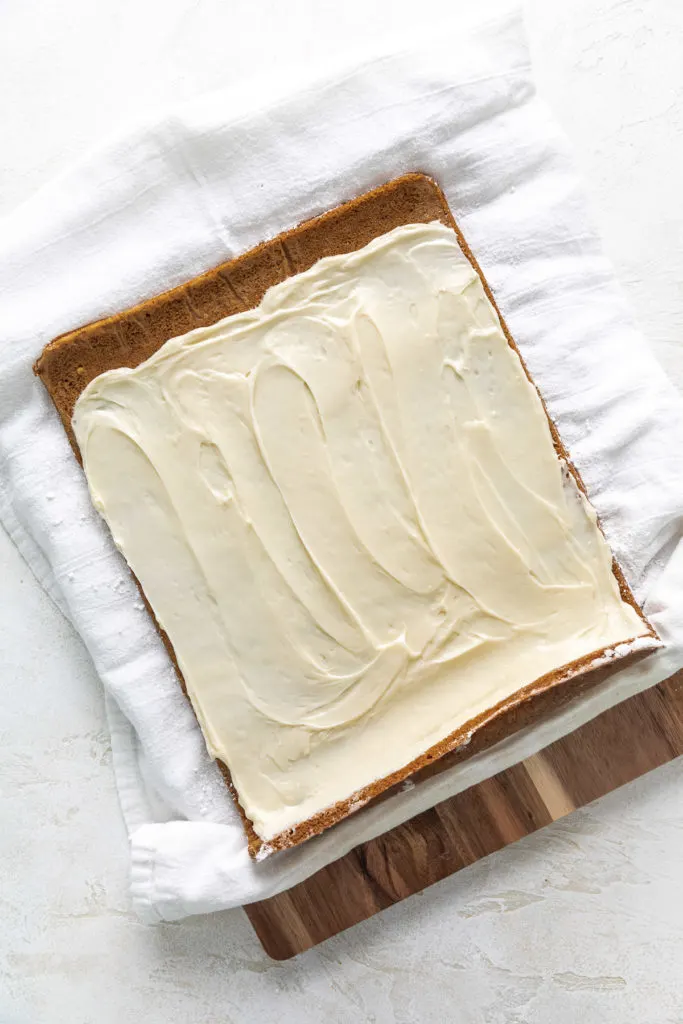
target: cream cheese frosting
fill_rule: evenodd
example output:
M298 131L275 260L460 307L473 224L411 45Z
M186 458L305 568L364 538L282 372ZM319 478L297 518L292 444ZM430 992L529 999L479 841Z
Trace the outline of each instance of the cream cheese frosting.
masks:
M594 511L555 452L545 410L453 230L433 222L399 227L352 254L330 257L267 291L259 307L171 340L139 367L104 372L83 391L72 418L93 502L104 517L173 646L210 753L227 763L242 806L264 842L406 765L472 719L550 671L648 632L635 610L621 598Z

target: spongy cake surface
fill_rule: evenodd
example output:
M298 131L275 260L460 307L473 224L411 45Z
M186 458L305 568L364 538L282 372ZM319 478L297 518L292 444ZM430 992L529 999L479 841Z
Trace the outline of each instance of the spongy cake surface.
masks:
M72 367L75 354L84 356L81 361L76 362L75 369L76 378L75 381L70 380L68 372L65 376L58 378L62 385L71 385L71 395L68 388L62 388L61 396L62 406L62 418L67 419L70 414L69 405L75 389L79 382L79 379L87 378L96 367L93 367L92 350L94 347L94 354L97 354L106 349L106 338L111 338L113 331L118 339L126 338L126 325L144 323L144 311L140 312L139 310L125 316L121 317L121 323L110 323L89 329L85 329L85 333L72 336L71 339L63 339L57 342L46 354L44 358L51 366L51 370L54 371L54 357L66 346L69 350L69 355L72 359ZM242 785L242 780L237 778L238 785L238 789L242 796L244 791L243 806L246 805L248 816L254 820L258 820L260 835L270 840L276 837L281 831L293 828L293 826L298 825L306 818L314 817L316 815L319 817L324 808L333 807L340 804L338 816L345 812L343 805L345 800L348 796L348 790L345 792L340 792L330 791L325 799L323 804L318 806L312 805L306 806L304 802L299 808L294 811L295 816L288 818L287 817L276 819L275 824L270 824L264 825L264 821L259 818L259 804L258 799L255 800L251 794L248 794L248 785ZM494 689L489 691L489 704L490 708L494 708L500 705L501 700L510 697L511 693L518 689L521 689L523 683L527 683L532 679L536 679L540 676L546 676L559 666L565 666L567 662L575 662L577 659L587 655L591 652L602 647L606 644L614 641L627 639L637 632L645 632L646 628L632 610L629 605L628 609L634 617L635 622L632 620L630 625L634 627L634 632L630 633L625 622L625 632L620 633L616 632L613 636L607 633L595 635L595 644L587 640L583 648L579 647L567 651L567 656L556 659L554 663L551 657L548 663L539 664L539 671L532 674L532 677L523 677L518 680L517 686L513 685L511 690L501 692ZM377 779L381 774L387 777L395 775L395 769L399 769L403 766L407 766L410 761L412 763L420 760L419 755L428 749L433 751L434 743L443 744L452 733L452 729L445 729L447 735L443 735L443 729L440 734L425 732L424 731L420 740L405 740L402 754L399 754L399 759L398 763L384 762L384 771L378 771L377 766L373 769L374 773L368 776L368 765L364 766L359 759L358 765L360 773L357 778L350 778L348 784L355 792L361 788L364 781L373 782L377 785ZM418 564L419 558L414 567L416 575L412 582L408 581L401 581L405 590L404 583L409 583L408 590L414 594L427 591L431 594L439 592L440 596L435 605L431 599L424 603L429 606L429 611L424 614L435 616L437 621L444 605L443 596L436 585L430 588L431 584L426 581L430 571L434 569L434 562L439 562L438 558L426 562ZM403 637L403 646L408 649L411 656L416 657L420 656L423 651L425 646L424 642L425 637L429 640L433 641L436 633L433 621L428 629L425 625L424 618L425 617L422 613L411 621L417 624L411 636L407 636ZM417 189L419 195L431 195L432 199L431 208L429 203L424 204L423 209L426 214L425 219L433 220L434 207L439 207L439 212L437 216L441 219L446 219L447 213L443 210L438 192L431 184L423 179L418 178L416 179L412 178L404 185L410 188ZM200 714L200 720L203 721L204 728L209 740L213 745L214 751L225 759L233 770L234 776L234 769L230 761L229 751L222 749L212 736L212 731L211 720L215 720L215 715L211 715L207 716L202 713L199 700L195 705ZM382 656L395 654L399 645L391 642L391 636L390 632L380 637L381 629L376 625L370 629L370 633L375 636L378 642L378 646L375 652L377 654L379 649ZM492 602L489 594L489 598L485 603L488 614L492 613L498 622L508 621L510 617L511 607L489 607ZM318 731L337 728L339 723L325 720L325 709L317 707L314 714L318 716ZM537 395L537 412L543 420L547 435L546 439L550 447L550 453L556 464L557 462L553 448L553 439L542 408ZM294 248L292 243L289 239L278 244L278 249L283 255L283 259L291 263L292 259L290 249ZM465 259L466 266L465 269L470 274L469 283L479 287L483 296L482 285L472 267ZM154 588L152 584L147 584L144 579L140 579L144 588L148 598L151 598L154 607L158 610L159 601L157 601L151 592ZM476 707L469 707L469 719L466 715L464 720L460 721L460 725L476 718L481 709ZM514 351L507 346L507 342L499 324L499 341L502 339L504 347L509 355ZM433 481L434 486L428 487L425 493L434 495L438 493L437 481L435 477ZM229 272L226 276L224 271L216 273L216 279L222 282L229 279ZM282 718L287 716L287 708L279 708L274 718ZM273 443L278 439L278 424L272 423L273 435L272 439ZM293 727L296 729L303 724L300 722L289 722L285 721L284 724L290 729ZM273 401L268 401L263 403L263 409L264 413L273 408ZM393 200L395 205L396 194L394 189L392 196L392 186L387 187L389 198ZM419 220L414 207L411 211L409 219L412 221ZM447 706L443 702L444 691L438 699L437 705L444 708ZM171 304L171 308L176 308L180 300L176 297L170 300ZM298 707L297 700L300 704L301 693L295 693L294 707ZM288 763L288 757L291 761L291 752L284 752L282 760ZM382 226L386 226L386 218L379 217L376 222ZM281 657L280 661L281 669L285 669L286 659ZM274 264L272 260L265 260L265 264L271 269ZM614 584L607 563L607 574L615 590ZM117 347L117 351L120 356L122 347L125 347L121 341ZM231 285L231 293L238 294L237 286ZM387 195L380 193L383 197L383 201L385 205L384 210L386 212ZM161 617L164 625L169 624L165 614ZM517 359L518 370L523 378L523 371ZM327 236L328 240L334 235L334 231L328 231ZM46 374L45 367L42 367L45 378L50 376L50 370ZM98 344L88 344L93 342L93 337L100 339ZM418 465L425 460L416 459L414 469ZM349 250L357 249L358 245L348 245ZM531 392L532 389L524 377L524 382ZM453 490L454 479L451 479L449 484ZM190 308L195 308L195 303L188 303ZM177 334L177 330L170 328L173 335ZM449 577L449 571L446 566L445 576ZM338 700L332 700L333 705L338 705ZM368 609L370 615L373 615L373 608ZM279 392L273 391L272 395L276 402L275 394ZM134 560L132 562L134 568L138 568ZM503 599L499 595L496 599L500 601ZM90 352L90 362L86 357ZM356 461L356 466L360 469L360 464ZM290 701L290 718L291 712L292 701ZM423 444L423 456L426 451ZM184 658L181 658L184 670ZM435 554L430 548L430 555ZM337 765L335 770L339 770L340 765ZM458 379L458 373L456 373L454 378ZM538 575L539 566L537 565L536 570ZM457 362L457 355L454 354L454 358ZM394 675L399 671L394 667L395 670ZM190 689L194 689L190 681ZM324 823L330 823L328 813L328 820ZM259 290L254 289L254 295ZM287 451L287 445L286 445L283 451ZM405 560L403 557L403 568L405 564ZM582 666L577 666L577 672ZM305 673L300 678L305 679ZM140 570L137 577L141 577ZM176 646L176 653L180 652ZM494 667L494 676L496 672L496 667ZM339 691L335 696L339 698ZM228 312L234 311L231 307ZM372 540L369 545L372 549ZM378 607L383 603L380 600ZM274 749L271 743L270 750ZM472 580L470 580L470 590L471 588ZM137 351L141 351L139 345ZM499 557L503 554L499 551ZM348 641L353 645L354 641ZM383 559L379 558L380 564ZM452 570L450 574L455 575ZM367 578L365 584L369 583ZM386 486L383 491L386 493ZM490 629L490 622L487 627ZM477 281L472 281L473 277ZM403 618L408 617L403 614ZM362 774L366 770L366 775ZM335 709L338 713L339 708ZM442 569L445 567L441 564ZM272 378L272 374L268 375ZM441 502L436 504L444 504ZM432 508L436 508L433 504ZM380 784L379 788L383 788ZM175 639L172 634L172 639ZM395 190L396 185L393 186ZM408 563L410 564L410 557ZM519 698L522 699L523 695Z
M72 443L71 419L76 400L88 383L101 373L117 367L134 367L149 357L167 340L257 305L269 287L307 269L322 258L359 249L374 238L402 224L439 220L447 224L451 222L449 210L440 190L425 175L410 174L286 232L184 284L121 313L62 335L46 346L35 368L51 395Z

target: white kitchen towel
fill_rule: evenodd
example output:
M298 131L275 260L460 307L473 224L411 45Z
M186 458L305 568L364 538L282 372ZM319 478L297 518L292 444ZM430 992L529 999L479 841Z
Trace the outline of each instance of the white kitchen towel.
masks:
M467 30L457 24L420 48L374 59L287 99L257 108L222 92L138 128L60 178L0 224L0 516L34 573L81 633L106 689L117 781L132 847L132 889L135 906L145 920L175 919L263 898L294 884L371 836L524 757L616 702L683 666L683 617L679 597L683 583L683 417L677 396L634 327L586 213L583 192L565 145L534 90L521 19L517 11ZM421 783L361 812L302 847L253 864L238 818L124 563L90 504L87 489L50 400L30 368L45 343L60 333L165 290L279 232L411 169L435 176L480 263L598 510L610 544L668 646L644 663L628 669L566 712L425 783Z

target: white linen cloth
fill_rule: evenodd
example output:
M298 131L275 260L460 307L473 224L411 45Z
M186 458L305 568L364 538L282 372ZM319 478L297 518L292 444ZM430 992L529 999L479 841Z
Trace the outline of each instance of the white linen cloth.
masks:
M534 90L521 18L516 10L494 22L448 32L408 52L381 57L269 107L250 110L227 93L216 94L132 131L57 180L0 224L0 518L34 572L83 637L105 687L118 787L131 844L133 904L146 921L169 920L258 900L296 883L361 842L532 753L618 701L683 667L683 613L678 603L683 580L683 413L677 396L634 327L586 213L581 186L563 141ZM94 509L56 413L30 366L46 343L60 333L150 297L324 210L411 169L436 177L483 270L601 516L609 542L668 647L625 671L568 710L458 767L364 810L302 847L254 864L248 857L242 827L124 563Z

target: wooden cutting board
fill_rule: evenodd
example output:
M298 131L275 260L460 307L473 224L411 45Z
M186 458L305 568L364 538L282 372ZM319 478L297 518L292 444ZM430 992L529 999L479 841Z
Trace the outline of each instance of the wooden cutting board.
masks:
M362 921L489 854L525 836L683 754L683 670L657 686L618 705L532 757L421 814L381 836L362 845L289 891L244 908L266 952L274 959L285 960Z

